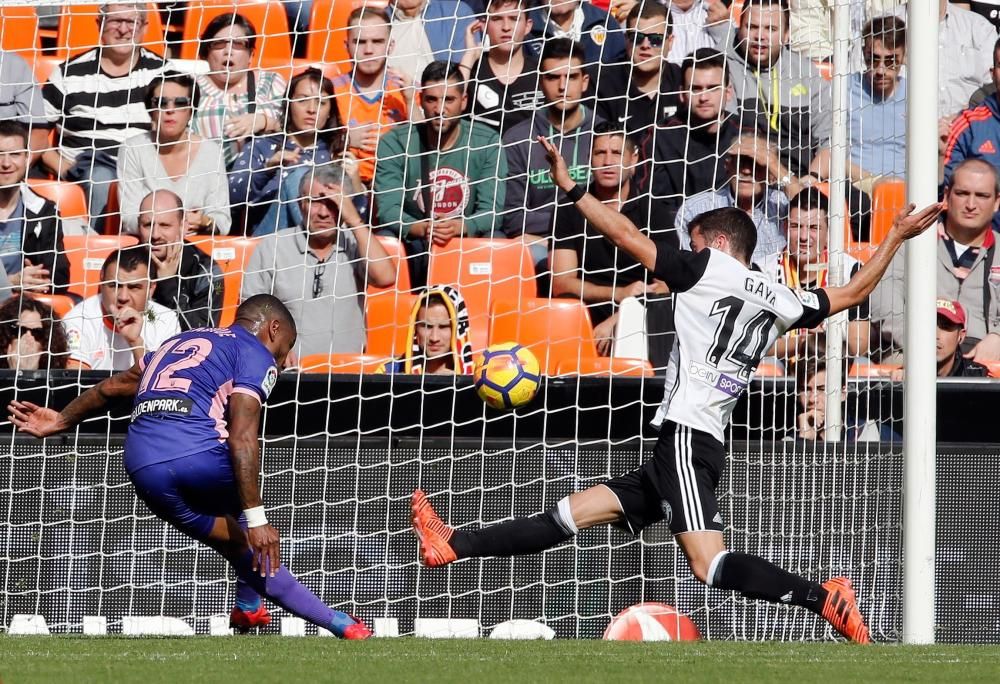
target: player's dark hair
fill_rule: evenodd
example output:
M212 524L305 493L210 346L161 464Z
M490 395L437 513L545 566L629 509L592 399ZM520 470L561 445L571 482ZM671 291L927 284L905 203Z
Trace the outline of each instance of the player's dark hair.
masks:
M670 37L673 33L673 25L671 13L666 6L653 0L640 0L629 12L624 23L626 28L630 29L634 29L639 19L663 19L666 23L665 35Z
M868 21L865 25L862 32L863 40L863 45L871 45L876 41L881 42L886 49L891 50L901 49L905 51L906 45L906 29L904 21L896 16L889 15L874 18Z
M808 384L817 374L827 371L829 363L823 355L826 351L817 349L812 352L799 357L799 361L795 362L792 374L795 378L796 395L800 395L807 390ZM842 383L846 385L849 367L848 359L840 361L842 373Z
M717 68L721 69L723 76L723 85L728 86L730 82L730 76L726 64L726 57L720 52L712 48L703 47L696 50L685 57L681 65L682 76L686 78L688 71L695 69L704 69Z
M257 30L251 21L239 13L227 13L218 16L210 21L201 35L199 42L198 54L200 59L205 60L210 52L210 44L218 33L225 28L237 26L243 29L248 45L250 54L253 55L255 51L257 38Z
M0 119L0 137L20 137L23 141L26 151L29 144L29 133L27 127L21 122L11 119Z
M39 370L65 369L68 358L67 350L68 346L66 335L58 317L48 305L31 297L22 295L9 298L0 307L0 349L7 350L12 342L18 339L24 331L20 324L20 314L25 311L32 311L38 314L41 320L42 327L32 333L45 350L39 360ZM0 368L16 369L17 365L17 354L0 357Z
M707 211L695 217L690 224L690 231L699 230L705 238L709 242L719 235L726 235L733 251L733 256L741 257L749 264L757 242L757 229L749 215L734 206Z
M745 0L742 6L741 13L741 23L744 17L748 17L748 10L754 7L767 10L776 9L781 9L784 19L784 28L788 30L790 19L790 7L787 0Z
M288 326L295 335L297 328L293 316L281 300L270 294L258 294L250 297L238 306L235 317L236 321L242 320L254 323L263 323L272 319L278 320L284 325Z
M544 44L539 59L539 65L550 59L557 59L562 60L567 58L577 60L581 66L585 63L585 54L583 46L579 43L567 38L553 38L547 40Z
M144 94L144 104L147 111L152 111L155 107L156 94L162 87L166 83L173 83L181 86L187 89L191 100L191 109L196 111L199 105L200 97L199 89L193 77L187 74L175 71L167 71L150 82L146 88Z
M291 78L287 87L282 115L283 127L286 134L297 133L291 129L290 106L294 99L293 95L301 82L308 80L316 84L322 97L330 102L329 117L324 127L317 130L317 139L325 141L332 157L337 158L342 155L346 147L346 128L343 124L340 116L339 109L334 100L335 90L332 81L326 76L322 70L315 67L310 67Z
M594 138L601 136L618 136L623 138L627 146L634 152L639 149L639 145L635 138L627 133L621 125L612 121L602 121L594 124L592 136Z
M509 6L516 5L521 11L529 11L532 7L532 0L489 0L486 4L486 13L488 14L496 12Z
M466 86L466 81L457 63L452 62L445 60L437 60L427 65L421 75L421 88L426 87L430 84L439 82L450 83L459 87L464 94Z
M803 189L792 198L789 203L789 209L796 208L803 211L819 210L829 217L829 200L825 194L817 188L813 186Z
M109 272L113 264L117 264L119 271L133 271L140 266L145 266L148 270L148 279L152 281L156 279L158 275L156 265L151 259L150 253L147 245L135 245L116 250L107 256L101 268L101 281L107 281Z

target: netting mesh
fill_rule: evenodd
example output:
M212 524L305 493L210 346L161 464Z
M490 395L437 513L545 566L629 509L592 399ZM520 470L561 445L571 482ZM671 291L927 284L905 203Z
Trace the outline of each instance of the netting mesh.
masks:
M291 569L329 602L348 605L363 617L397 617L407 633L415 616L476 618L487 628L510 618L543 619L563 637L598 637L614 613L641 600L665 600L691 615L709 638L810 639L829 636L814 617L704 589L691 575L664 525L649 529L638 542L617 531L592 532L539 557L466 562L441 573L417 568L406 499L417 484L429 490L454 525L476 525L544 510L569 493L637 466L649 452L635 443L662 397L662 374L674 336L668 288L598 234L555 186L538 135L552 140L575 178L655 241L689 248L691 219L707 209L736 205L751 215L759 233L753 262L791 288L843 285L881 242L904 197L905 42L899 8L852 3L852 36L833 36L828 9L764 3L613 2L612 15L592 3L456 0L233 2L49 3L0 7L0 117L24 123L29 140L0 127L0 178L27 179L22 208L30 229L3 234L8 284L24 293L3 307L4 325L42 329L3 338L9 395L59 403L97 379L85 370L121 370L183 328L232 323L238 303L250 294L272 293L289 305L300 330L292 368L282 375L264 422L264 496ZM895 639L899 628L899 462L891 450L903 412L881 388L901 361L899 338L885 321L903 312L897 293L889 292L838 322L789 335L768 351L729 432L739 442L720 490L729 544L817 580L841 573L853 576L874 633ZM46 452L10 437L0 464L0 625L18 613L41 613L56 629L79 630L83 616L158 615L183 618L199 631L230 606L232 585L219 558L156 521L135 498L118 463L122 424L98 422ZM430 378L436 370L468 375L475 352L511 340L537 355L550 396L507 416L482 407L466 377ZM448 319L450 354L430 358L423 340L433 290ZM835 117L831 57L837 40L852 43L843 110ZM845 179L832 178L834 154L846 157ZM846 149L833 146L835 124L844 126ZM844 388L824 378L835 365Z

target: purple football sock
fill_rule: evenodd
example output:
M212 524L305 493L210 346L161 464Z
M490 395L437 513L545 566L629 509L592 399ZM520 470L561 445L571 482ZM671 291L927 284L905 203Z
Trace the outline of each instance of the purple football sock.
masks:
M342 636L344 629L356 621L346 614L326 606L313 592L297 581L282 564L273 577L261 577L259 573L252 569L252 553L248 550L243 558L233 565L238 577L245 581L253 590L294 615L304 619L317 626L328 629L338 636Z
M251 612L256 611L259 607L261 602L261 598L258 592L241 578L237 577L236 588L236 597L235 599L236 607L246 612Z

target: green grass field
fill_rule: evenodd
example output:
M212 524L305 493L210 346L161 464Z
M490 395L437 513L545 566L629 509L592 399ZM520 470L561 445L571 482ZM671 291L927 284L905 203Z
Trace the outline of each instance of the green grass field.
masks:
M859 647L845 644L713 643L615 643L595 641L505 642L485 640L428 640L405 638L354 643L322 638L240 637L142 638L7 637L0 637L0 681L4 684L59 682L215 683L220 682L302 684L306 682L330 681L380 684L394 682L625 682L790 682L796 684L821 681L858 682L1000 682L1000 647L944 646L921 647L893 646Z

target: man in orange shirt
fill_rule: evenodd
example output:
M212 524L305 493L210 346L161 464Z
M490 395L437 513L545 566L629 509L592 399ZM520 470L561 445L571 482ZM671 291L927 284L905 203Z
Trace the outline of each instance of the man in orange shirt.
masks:
M374 174L375 154L380 136L389 125L408 120L410 105L403 80L387 69L387 57L393 48L390 39L390 21L382 11L367 7L362 7L353 11L348 18L347 51L351 59L350 70L334 79L335 97L341 120L348 126L348 149L359 161L360 178L370 187Z

